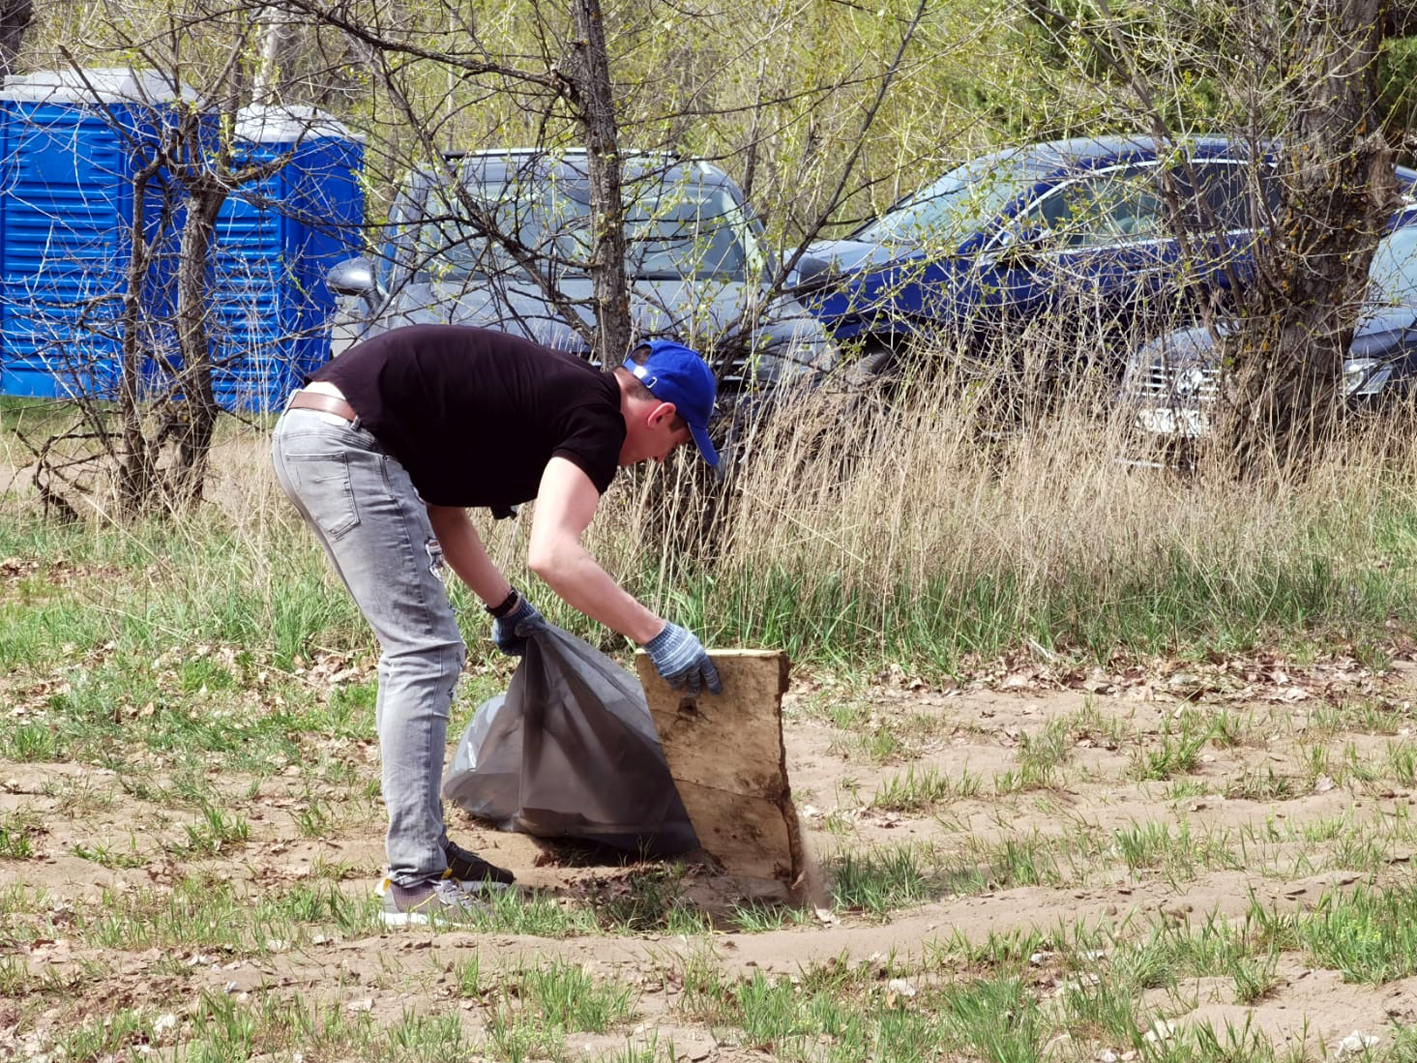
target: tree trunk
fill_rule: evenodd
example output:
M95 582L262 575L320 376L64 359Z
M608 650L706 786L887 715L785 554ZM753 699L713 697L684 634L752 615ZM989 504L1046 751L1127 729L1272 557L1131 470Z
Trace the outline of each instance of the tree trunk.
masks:
M1391 154L1378 133L1376 59L1381 37L1381 0L1307 0L1298 14L1288 85L1296 135L1279 150L1278 166L1283 192L1276 223L1261 254L1258 281L1249 298L1241 328L1223 341L1224 364L1233 366L1226 385L1227 411L1222 418L1223 440L1241 478L1253 478L1270 471L1300 468L1332 434L1342 402L1342 366L1357 322L1374 248L1396 203Z
M20 50L23 38L32 21L33 11L32 0L0 0L0 79L16 71L16 59Z
M172 493L179 507L201 499L209 450L219 412L214 393L211 356L206 322L209 261L217 217L229 190L217 179L201 181L189 194L178 263L176 329L182 364L180 375L184 418L177 432L178 454L172 473Z
M590 186L593 239L591 259L597 325L595 355L607 369L622 363L632 337L626 265L626 245L617 124L603 24L599 0L573 0L576 33L574 71L574 100L585 131Z

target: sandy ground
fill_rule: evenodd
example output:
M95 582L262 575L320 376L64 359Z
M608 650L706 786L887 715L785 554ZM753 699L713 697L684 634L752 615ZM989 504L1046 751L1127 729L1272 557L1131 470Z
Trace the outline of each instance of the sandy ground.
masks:
M1263 660L1197 668L1051 676L1028 666L1006 669L969 688L932 689L896 674L861 692L799 677L787 698L785 734L790 776L809 848L829 866L834 854L912 844L958 862L1010 838L1061 838L1080 830L1107 832L1137 824L1187 825L1195 838L1231 838L1265 823L1295 828L1348 816L1355 824L1404 820L1415 796L1390 781L1354 781L1305 770L1317 745L1352 763L1376 763L1412 734L1410 662L1377 679L1348 661L1291 670ZM659 1028L672 1036L682 1059L765 1059L675 1019L673 969L708 948L726 974L793 974L835 958L923 960L934 946L959 934L975 942L1008 930L1080 925L1140 928L1169 920L1199 922L1212 913L1237 917L1256 899L1281 911L1305 907L1324 892L1372 876L1327 865L1288 832L1260 858L1249 852L1243 867L1202 868L1193 875L1170 875L1103 856L1071 869L1062 885L952 891L942 886L930 902L879 918L845 909L783 930L688 937L654 934L543 938L458 932L380 931L315 939L295 950L254 960L196 953L183 959L187 991L299 994L396 1020L404 1009L450 998L449 972L458 958L477 953L484 964L560 955L640 987L638 1028ZM0 763L0 810L31 809L45 826L36 858L0 861L0 892L18 886L49 890L54 907L97 904L100 890L161 891L186 868L163 856L135 870L107 869L71 854L75 843L127 846L130 836L148 841L163 812L127 795L104 810L77 816L58 797L80 785L102 791L113 777L91 766ZM202 867L255 888L299 880L335 863L345 868L341 889L371 893L381 877L382 825L377 805L342 809L336 834L321 840L304 839L291 826L306 783L277 775L250 794L251 779L221 777L220 787L251 822L250 841ZM1221 988L1196 985L1192 1018L1218 1023L1246 1018L1276 1041L1320 1038L1331 1045L1352 1032L1417 1020L1417 979L1375 987L1344 983L1336 971L1311 968L1286 953L1274 991L1251 1008L1238 1007ZM623 866L568 866L554 849L524 837L491 831L455 811L449 814L454 837L516 873L520 886L577 901L614 886ZM159 949L95 950L59 934L17 946L31 973L64 972L98 959L108 971L93 997L134 1003L165 999L176 979ZM1235 744L1208 743L1184 786L1137 779L1136 760L1190 710L1224 714L1236 727ZM917 815L871 808L873 794L907 768L981 780L977 795L953 798ZM1020 767L1019 752L1051 725L1066 725L1065 760L1051 786L997 794L997 777ZM719 916L752 888L690 863L686 895ZM1325 706L1380 704L1390 725L1383 734L1317 724ZM904 746L883 760L861 753L861 737L885 726L904 737ZM0 996L0 1056L17 1045L20 1003ZM1267 772L1294 780L1287 795L1245 797L1243 781ZM1410 875L1410 853L1399 845L1387 855L1393 876ZM624 1032L572 1040L603 1051L623 1044ZM367 741L347 753L375 775L375 747ZM848 706L856 724L837 728L828 717ZM59 1002L47 1014L51 1022L72 1015L72 1003ZM24 1012L26 1029L44 1028L45 1016Z

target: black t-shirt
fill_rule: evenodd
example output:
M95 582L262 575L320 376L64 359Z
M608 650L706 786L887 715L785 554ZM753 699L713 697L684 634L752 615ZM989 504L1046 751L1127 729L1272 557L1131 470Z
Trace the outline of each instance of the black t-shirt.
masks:
M544 469L553 456L563 457L581 468L602 495L614 476L625 435L619 388L612 374L600 372L583 360L501 332L460 326L418 325L388 331L348 349L310 377L336 385L380 444L404 465L424 502L450 506L505 506L535 498Z

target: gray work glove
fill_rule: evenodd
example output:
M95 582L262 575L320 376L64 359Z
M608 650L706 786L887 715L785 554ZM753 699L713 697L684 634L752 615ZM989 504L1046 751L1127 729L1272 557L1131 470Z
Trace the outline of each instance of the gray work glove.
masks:
M518 594L518 601L516 607L504 617L494 619L492 627L492 639L499 649L505 654L518 657L524 655L527 639L533 632L546 626L546 622L539 612L525 597Z
M698 638L688 630L668 622L664 629L644 646L659 674L675 689L682 687L687 683L687 691L690 696L697 696L704 685L713 694L721 693L722 687L716 668Z

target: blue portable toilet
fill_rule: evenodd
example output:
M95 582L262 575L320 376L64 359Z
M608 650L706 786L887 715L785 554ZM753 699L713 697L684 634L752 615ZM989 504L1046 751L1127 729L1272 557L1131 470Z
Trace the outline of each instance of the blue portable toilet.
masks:
M359 179L363 161L363 140L327 113L308 107L252 105L237 113L235 163L257 164L287 158L283 166L266 178L233 188L218 216L213 289L208 301L214 387L218 403L228 410L277 411L304 374L330 357L329 325L336 301L324 284L325 273L334 264L360 252L364 194Z
M152 174L141 203L135 197L136 178L153 157L153 148L179 116L178 101L195 101L195 94L154 70L104 68L41 72L7 77L0 91L0 337L0 393L31 396L114 395L122 375L125 328L123 309L129 283L133 228L140 220L145 240L153 242L159 231L163 193L161 173ZM156 265L143 279L140 300L165 287L159 276L176 245L155 247ZM163 316L148 309L132 322L138 328L151 328ZM136 349L152 351L151 339Z

